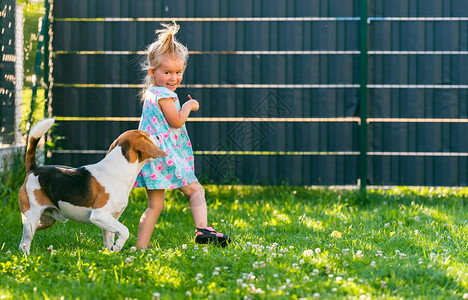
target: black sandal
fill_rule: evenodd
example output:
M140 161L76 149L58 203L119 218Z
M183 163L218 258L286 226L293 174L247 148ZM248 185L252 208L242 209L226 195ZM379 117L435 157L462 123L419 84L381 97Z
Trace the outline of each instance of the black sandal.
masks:
M195 242L199 244L205 244L212 243L221 245L222 247L226 247L231 241L231 239L229 235L224 234L216 232L210 225L209 227L203 228L198 228L197 226L197 232L202 232L202 234L200 235L196 235Z

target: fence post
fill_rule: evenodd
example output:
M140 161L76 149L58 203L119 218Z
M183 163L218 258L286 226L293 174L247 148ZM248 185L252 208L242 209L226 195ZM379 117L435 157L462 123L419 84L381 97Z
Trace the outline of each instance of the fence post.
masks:
M368 69L367 46L367 23L368 19L367 8L367 0L360 0L360 100L359 104L360 124L360 129L359 133L360 141L360 159L359 157L360 175L359 173L361 191L365 191L367 183L367 103L367 91Z

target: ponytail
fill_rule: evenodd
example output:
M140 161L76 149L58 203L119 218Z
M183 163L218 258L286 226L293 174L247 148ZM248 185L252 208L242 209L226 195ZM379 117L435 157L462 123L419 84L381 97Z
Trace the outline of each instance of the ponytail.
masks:
M179 32L180 26L174 21L169 24L161 23L164 28L156 30L155 32L158 36L157 40L148 46L147 51L147 60L142 64L143 71L148 72L149 69L157 69L160 65L160 59L162 55L170 55L174 58L181 58L184 62L184 68L186 67L188 58L188 49L175 38L175 35ZM140 92L140 96L142 97L142 101L144 101L146 91L151 85L155 85L154 79L151 75L147 73L144 80L143 85L144 85Z

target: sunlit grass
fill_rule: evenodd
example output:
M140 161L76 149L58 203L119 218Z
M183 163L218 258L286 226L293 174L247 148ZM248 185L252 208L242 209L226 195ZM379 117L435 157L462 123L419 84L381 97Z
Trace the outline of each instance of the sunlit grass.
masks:
M21 220L15 204L0 209L4 221L0 226L0 275L2 283L0 294L6 299L28 298L103 299L151 299L158 292L161 298L173 299L189 297L194 298L236 299L241 298L361 298L468 298L468 264L466 190L398 188L386 191L381 190L369 191L365 200L359 192L308 188L304 187L206 186L210 222L215 228L232 236L234 241L229 247L199 246L194 243L194 226L187 199L178 191L168 193L165 208L154 231L150 250L133 252L131 247L135 246L139 217L146 207L146 194L142 189L133 190L128 206L121 219L132 234L123 250L118 253L103 251L100 231L97 227L69 222L38 232L33 242L31 255L27 257L16 250L21 237Z

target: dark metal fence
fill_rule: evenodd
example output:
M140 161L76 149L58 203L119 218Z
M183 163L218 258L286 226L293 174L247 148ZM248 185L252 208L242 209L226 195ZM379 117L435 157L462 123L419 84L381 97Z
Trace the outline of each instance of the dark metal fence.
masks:
M15 140L15 69L15 63L16 59L15 50L15 0L2 0L0 3L0 73L0 146L3 144L12 144Z
M204 182L257 184L328 185L356 185L361 177L365 185L468 185L468 144L464 138L467 124L468 56L468 2L460 0L376 1L299 0L201 1L172 0L168 1L75 1L54 0L53 5L53 114L58 117L57 134L66 137L59 145L62 149L53 151L53 162L76 166L97 161L103 157L109 145L122 131L137 127L142 107L137 95L143 75L139 66L145 47L153 41L160 23L175 20L181 25L180 39L191 51L182 87L177 90L180 100L190 94L201 102L200 112L193 113L187 125L196 153L196 173Z

